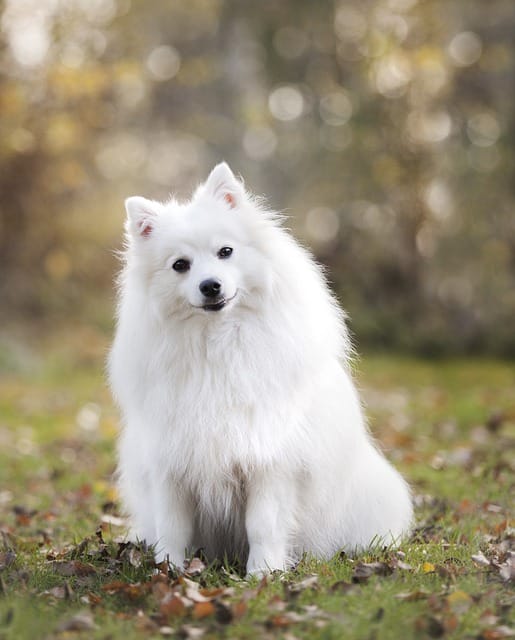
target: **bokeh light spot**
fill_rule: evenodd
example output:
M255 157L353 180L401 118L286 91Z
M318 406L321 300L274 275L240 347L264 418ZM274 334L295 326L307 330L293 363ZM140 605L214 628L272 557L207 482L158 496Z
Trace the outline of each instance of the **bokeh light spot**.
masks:
M498 120L494 114L489 112L482 112L470 117L467 122L467 134L471 142L477 146L483 147L487 147L496 143L501 133L501 128Z
M156 80L161 81L165 81L174 77L179 71L181 62L180 55L174 47L165 45L154 48L147 58L146 65L152 76Z
M322 119L327 125L338 126L345 124L349 120L352 115L353 109L352 103L347 93L343 90L338 90L327 94L321 98L319 110Z
M455 65L463 67L470 66L479 60L482 52L482 43L478 35L469 31L465 31L454 36L448 47L448 52Z
M305 220L305 230L310 239L316 243L325 244L334 240L338 233L340 226L340 222L338 216L334 210L326 207L318 207L309 211Z
M302 94L298 88L289 85L276 88L270 93L268 102L270 111L275 118L282 121L288 121L296 119L302 115L304 108L304 99Z
M252 159L261 160L271 157L274 153L277 146L277 138L274 132L270 127L264 126L251 126L246 129L243 139L243 147L247 155Z

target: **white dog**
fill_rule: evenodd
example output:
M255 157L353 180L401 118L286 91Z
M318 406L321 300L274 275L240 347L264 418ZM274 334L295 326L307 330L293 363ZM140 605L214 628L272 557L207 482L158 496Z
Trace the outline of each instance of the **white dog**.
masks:
M179 568L190 551L202 547L209 558L232 558L245 562L249 574L287 568L304 552L326 559L342 548L351 552L375 542L390 544L407 532L413 515L409 487L378 450L367 431L348 365L349 343L343 315L328 288L319 266L280 224L278 215L264 209L245 190L225 163L217 165L189 203L160 203L135 196L126 200L128 242L125 266L121 275L117 332L110 358L110 382L124 419L119 444L119 488L130 519L133 537L155 545L157 553Z

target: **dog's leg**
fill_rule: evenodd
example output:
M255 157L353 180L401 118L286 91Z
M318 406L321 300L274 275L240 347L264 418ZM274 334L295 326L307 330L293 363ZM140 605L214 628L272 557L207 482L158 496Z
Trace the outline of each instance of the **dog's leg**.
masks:
M293 518L296 496L294 480L268 470L255 472L247 485L246 527L249 546L249 555L247 565L247 573L251 575L265 574L277 569L285 570L288 560L288 542L292 534Z
M157 562L168 559L170 563L180 570L183 568L183 564L187 550L191 544L193 532L193 510L189 496L182 490L170 481L165 483L162 479L154 483L153 500L157 535L158 541L156 547Z

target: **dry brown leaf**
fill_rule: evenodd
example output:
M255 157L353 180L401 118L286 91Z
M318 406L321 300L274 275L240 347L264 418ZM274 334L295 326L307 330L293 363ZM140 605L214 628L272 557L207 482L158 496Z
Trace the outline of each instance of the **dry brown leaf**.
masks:
M102 590L109 594L122 593L130 599L134 600L142 597L148 593L149 589L149 583L126 583L122 581L113 581L102 586Z
M184 570L184 574L191 577L195 576L199 576L206 568L205 564L200 558L194 557L188 562L186 567Z
M78 560L74 560L70 561L54 561L51 563L54 571L55 572L62 576L68 577L75 576L84 576L96 574L98 570L91 564L82 562Z
M480 640L503 640L504 638L508 638L515 637L515 629L509 627L504 625L503 625L489 629L483 630L479 636L478 636Z
M433 638L437 638L442 637L445 633L445 628L442 622L437 618L433 616L429 616L425 615L415 620L415 627L418 632L423 632Z
M68 583L63 584L65 585L56 586L48 590L46 590L40 593L39 596L54 598L59 599L69 599L73 595L73 591Z
M243 600L240 601L235 603L234 603L232 607L232 612L234 619L239 619L241 618L247 613L248 607L247 603Z
M352 581L355 583L360 583L365 582L373 575L379 575L384 576L389 575L393 572L393 568L384 562L374 562L368 563L362 562L358 562L354 568L352 576Z
M399 593L394 596L397 599L410 602L425 599L429 597L430 593L426 591L420 590L415 590L411 592L403 592Z
M515 553L510 552L505 562L500 565L499 569L499 573L502 579L507 582L515 580Z
M452 593L445 598L450 608L456 613L462 614L466 612L470 607L473 603L471 596L467 593L461 590L457 590Z
M138 630L144 632L155 632L159 628L156 622L155 622L145 614L142 610L138 610L136 618L136 622L135 625Z
M312 574L298 582L291 582L286 584L286 588L287 594L292 596L296 596L305 590L310 589L316 588L318 585L318 575Z
M477 553L479 554L475 554L471 556L472 560L476 563L483 566L490 566L490 561L486 558L482 552Z
M159 611L161 615L168 617L180 617L186 614L189 603L184 601L186 600L179 595L172 593L170 595L165 597L161 602L159 607Z
M102 602L102 598L99 596L93 593L89 593L80 597L80 602L87 605L94 606L98 605Z
M347 593L350 591L354 590L356 588L356 584L354 584L347 582L343 580L341 580L331 585L330 590L333 592Z
M13 564L16 559L16 554L13 550L8 550L0 553L0 571L8 567Z
M219 601L215 601L214 604L216 611L216 620L221 624L230 624L234 618L232 609L227 605Z
M125 519L111 514L105 513L101 515L101 522L108 525L120 527L124 527L128 524Z
M59 624L56 630L57 632L78 631L87 631L96 629L96 626L94 622L93 617L90 612L81 612L66 620Z
M188 587L184 589L184 594L187 598L196 603L202 603L209 602L213 599L202 595L199 590Z
M223 595L233 595L234 591L233 589L221 587L214 588L202 588L198 591L201 595L208 599L213 599L219 597ZM230 594L226 593L230 591Z
M211 601L207 600L203 602L196 602L193 607L193 617L197 619L202 619L209 616L213 615L216 611L215 607Z
M266 626L270 628L286 628L293 624L304 621L305 617L295 612L289 611L273 616L266 621Z

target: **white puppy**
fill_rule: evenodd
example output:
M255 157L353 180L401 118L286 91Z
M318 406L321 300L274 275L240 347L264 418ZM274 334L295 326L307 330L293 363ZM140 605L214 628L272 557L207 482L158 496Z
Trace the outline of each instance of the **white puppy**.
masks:
M202 546L208 557L239 559L251 574L286 568L304 552L326 559L342 548L351 552L375 542L390 544L407 532L413 515L409 487L378 450L367 431L348 365L349 342L343 315L328 288L319 266L281 225L277 215L261 207L245 190L225 163L217 165L189 203L171 201L164 204L134 196L126 201L128 244L121 276L117 331L109 362L111 386L124 418L119 443L119 488L130 519L133 537L155 545L158 555L180 568L187 554Z

